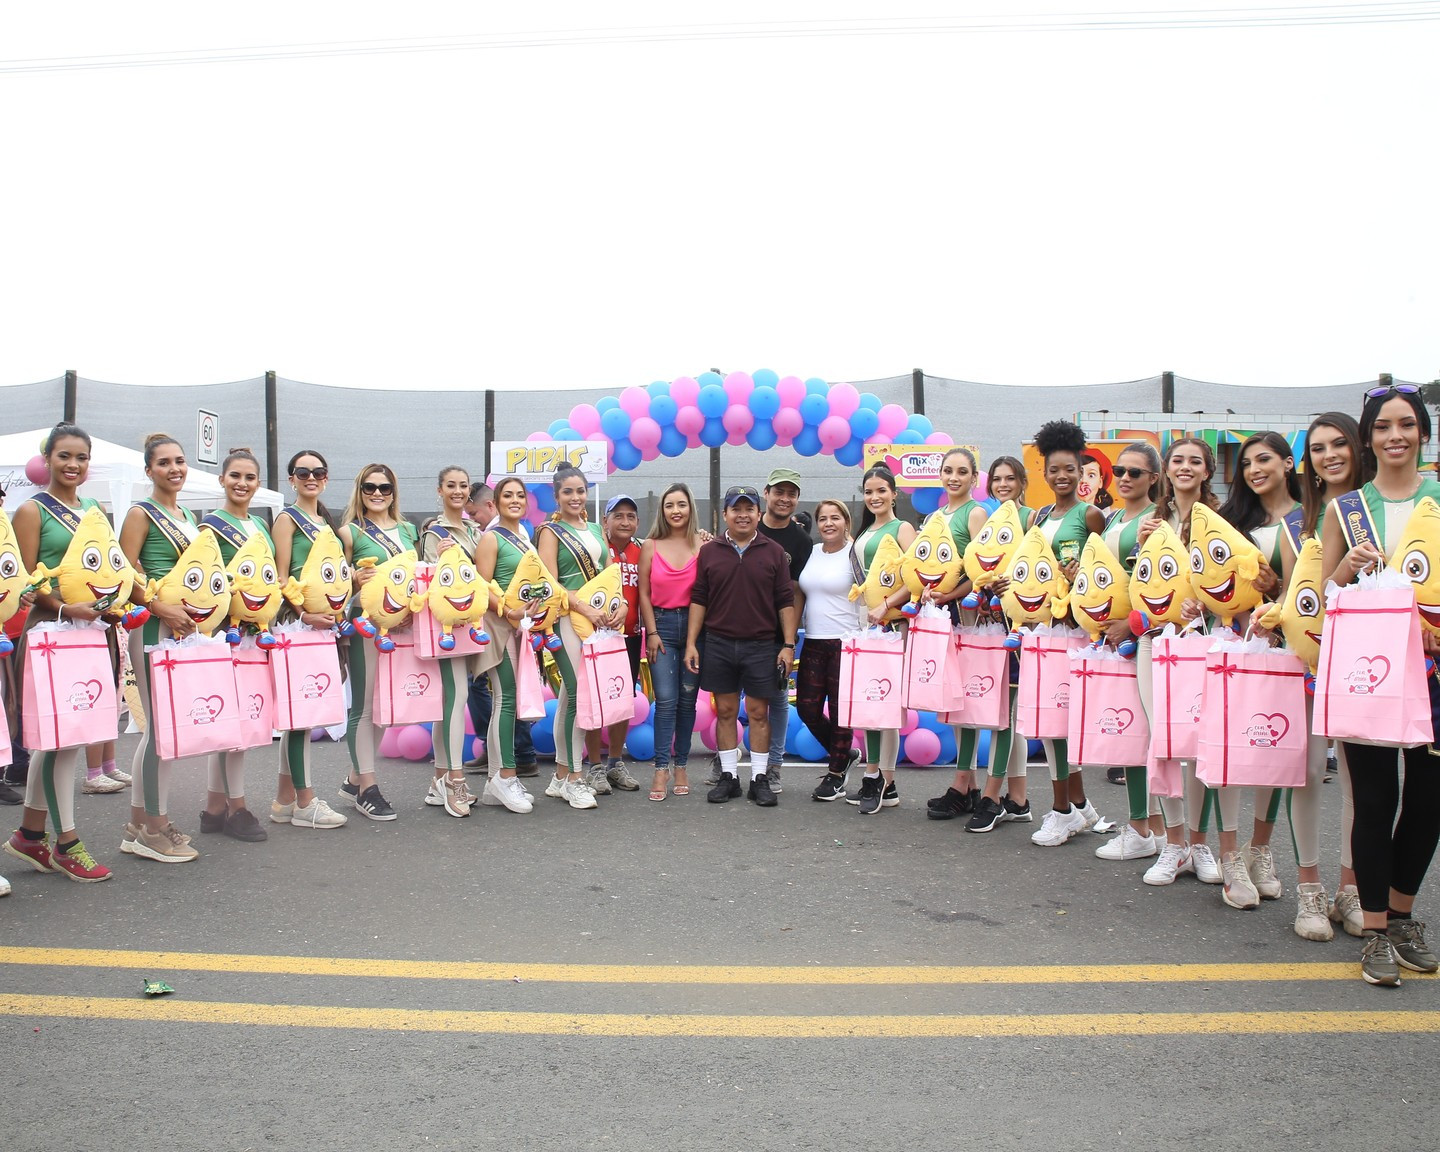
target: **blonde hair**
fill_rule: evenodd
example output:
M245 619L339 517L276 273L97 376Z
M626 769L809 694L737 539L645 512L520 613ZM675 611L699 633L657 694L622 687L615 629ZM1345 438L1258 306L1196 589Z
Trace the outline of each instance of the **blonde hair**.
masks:
M852 523L850 510L845 503L839 500L826 498L819 501L815 507L814 516L817 524L822 509L827 506L833 506L839 511L845 523L847 532L850 530Z
M342 517L342 524L357 523L366 510L363 501L362 485L368 475L375 472L381 472L392 486L390 512L398 524L403 518L400 509L397 477L391 468L382 463L373 463L366 466L359 471L353 484L352 491Z

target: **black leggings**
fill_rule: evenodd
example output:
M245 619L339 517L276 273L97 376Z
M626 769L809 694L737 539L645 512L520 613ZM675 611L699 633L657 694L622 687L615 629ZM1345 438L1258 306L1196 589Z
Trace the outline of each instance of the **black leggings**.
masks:
M850 750L853 744L853 729L839 727L833 720L837 714L842 641L838 639L813 639L806 637L802 651L797 676L796 708L801 719L828 754L828 766L830 773L841 774L847 770ZM828 717L824 707L827 697L830 705Z
M1390 888L1411 897L1418 892L1440 839L1440 761L1427 746L1403 750L1348 743L1344 743L1354 800L1354 822L1351 847L1361 906L1368 913L1381 913L1388 909ZM1404 758L1403 797L1399 777L1399 756Z

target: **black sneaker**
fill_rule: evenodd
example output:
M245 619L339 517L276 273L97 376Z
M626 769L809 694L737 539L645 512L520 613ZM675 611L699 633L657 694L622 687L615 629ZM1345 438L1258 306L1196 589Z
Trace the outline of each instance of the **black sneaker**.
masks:
M223 832L226 824L226 811L215 814L202 810L199 821L200 833L205 834L218 834Z
M967 798L969 806L969 810L972 812L978 809L979 802L983 794L981 789L977 788L972 788L968 793Z
M766 774L761 774L753 779L749 787L748 799L759 806L766 807L776 806L778 802ZM738 795L738 781L736 787Z
M1338 774L1338 758L1335 749L1328 749L1326 757L1326 763L1323 782L1327 782Z
M894 807L899 806L900 800L898 789L892 779L885 787L882 794L881 803L881 807Z
M881 778L868 776L863 778L860 796L858 802L859 810L862 815L876 814L880 809L882 796Z
M1107 769L1107 779L1110 784L1125 786L1126 782L1126 769L1121 766L1113 766Z
M1033 822L1031 807L1028 801L1022 806L1016 805L1006 794L1002 799L1002 814L999 822Z
M930 817L936 819L953 819L968 810L964 807L968 798L968 794L950 787L943 796L932 798L926 802Z
M13 788L7 783L0 783L0 804L15 806L23 804L23 794Z
M246 842L261 842L268 839L268 833L247 807L228 813L225 821L224 834L238 840Z
M719 781L710 790L706 796L709 803L724 803L730 800L741 796L742 792L738 778L734 775L721 772ZM775 803L772 796L771 803Z
M1386 932L1400 965L1412 971L1432 973L1440 969L1440 962L1429 948L1424 938L1425 924L1415 919L1394 919L1389 921Z
M397 814L384 798L377 785L370 785L354 799L354 806L361 814L374 821L391 821L397 819Z
M845 776L827 772L820 782L812 792L812 800L827 802L846 798Z
M342 783L339 789L339 795L343 798L355 801L359 795L359 788L358 783L351 782L348 777Z
M992 831L1002 819L1004 810L1000 803L982 795L967 825L967 832L986 833Z

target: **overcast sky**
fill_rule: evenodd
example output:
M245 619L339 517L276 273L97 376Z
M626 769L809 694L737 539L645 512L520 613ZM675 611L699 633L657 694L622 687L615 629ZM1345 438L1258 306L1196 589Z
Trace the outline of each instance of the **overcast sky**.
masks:
M1228 20L1386 12L1432 17L1400 23L1176 28L1178 18L1213 25L1217 0L1131 4L1129 11L1067 0L853 3L374 4L6 4L0 12L0 142L5 160L0 385L80 373L128 383L199 383L252 377L267 369L325 385L618 389L718 366L862 380L911 370L998 383L1093 383L1175 372L1232 384L1344 383L1386 372L1421 381L1440 376L1440 151L1435 146L1440 3L1223 8ZM127 55L362 41L385 51L155 66L17 70L24 60ZM395 40L425 36L455 50L391 52ZM997 30L982 25L1053 26L1068 20L1096 25L1089 31ZM531 46L497 46L512 32Z

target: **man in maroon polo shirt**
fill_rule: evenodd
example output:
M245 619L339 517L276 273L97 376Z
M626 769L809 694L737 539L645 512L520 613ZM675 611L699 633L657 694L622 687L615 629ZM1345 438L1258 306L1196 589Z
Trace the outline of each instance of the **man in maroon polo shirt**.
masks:
M770 738L769 703L793 659L797 626L792 582L784 549L758 531L762 506L757 489L744 485L728 488L724 498L725 534L701 547L697 561L697 572L691 596L685 666L700 675L700 688L715 694L720 780L708 794L709 802L722 803L742 795L738 774L738 718L740 690L746 694L751 744L749 799L763 807L778 803L766 777ZM703 627L706 645L703 663L697 645Z

